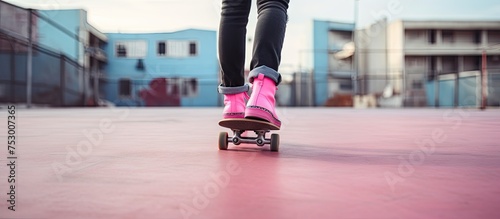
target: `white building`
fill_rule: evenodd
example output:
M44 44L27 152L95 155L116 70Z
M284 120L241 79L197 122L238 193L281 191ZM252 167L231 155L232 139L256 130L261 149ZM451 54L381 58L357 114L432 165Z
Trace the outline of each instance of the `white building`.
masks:
M396 94L402 95L403 105L408 106L471 106L479 104L480 75L482 64L482 52L486 51L489 85L490 86L488 104L498 106L498 100L500 96L500 89L492 89L500 80L499 76L500 70L500 49L496 49L500 42L500 21L419 21L399 20L388 23L384 19L366 28L359 31L357 41L358 48L356 52L359 61L360 91L363 94L381 93L385 87L389 85L393 87Z

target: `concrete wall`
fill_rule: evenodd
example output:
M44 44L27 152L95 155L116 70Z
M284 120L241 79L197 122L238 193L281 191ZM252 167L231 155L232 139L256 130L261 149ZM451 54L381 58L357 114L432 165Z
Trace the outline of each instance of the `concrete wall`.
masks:
M387 80L388 69L387 65L388 61L387 53L388 55L387 44L387 20L381 20L359 32L359 43L358 41L360 51L359 60L359 70L361 75L365 75L367 79L362 86L365 86L364 90L366 94L381 93L386 86L391 82Z

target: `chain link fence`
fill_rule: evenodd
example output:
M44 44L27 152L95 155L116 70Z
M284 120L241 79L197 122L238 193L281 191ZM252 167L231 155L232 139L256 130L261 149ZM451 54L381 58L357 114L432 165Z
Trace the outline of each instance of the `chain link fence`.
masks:
M435 74L431 72L418 73L410 72L390 75L384 74L361 75L356 79L345 77L337 77L333 74L320 74L323 76L316 76L311 72L297 73L293 74L293 80L283 83L278 90L278 102L284 106L321 106L354 107L364 108L369 107L440 107L444 108L455 107L482 108L483 89L482 70L454 73L440 74L436 77L428 77ZM500 107L500 69L491 68L486 70L486 107ZM358 93L354 92L355 83L357 83Z
M91 97L92 93L89 82L89 77L85 77L84 67L79 63L75 54L65 54L50 45L46 36L41 36L40 27L51 30L67 42L72 44L77 48L83 43L81 39L70 31L58 25L49 18L35 10L25 9L0 1L0 102L7 103L17 103L30 105L63 106L81 106L86 105L86 97Z

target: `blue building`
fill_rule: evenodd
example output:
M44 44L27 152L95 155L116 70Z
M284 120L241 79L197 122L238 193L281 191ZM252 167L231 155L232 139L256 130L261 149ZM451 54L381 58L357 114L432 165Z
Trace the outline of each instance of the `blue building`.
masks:
M216 89L219 79L219 67L216 54L216 32L209 30L188 29L180 31L167 33L151 33L133 34L107 33L108 43L104 49L108 55L108 63L105 70L105 76L102 80L101 92L105 94L106 99L118 105L141 106L219 106L219 96Z
M22 102L55 106L66 106L99 105L108 101L120 106L220 106L220 95L216 92L219 81L219 66L216 52L216 31L210 30L189 29L166 33L134 33L128 34L114 33L104 34L88 23L86 11L80 9L58 10L29 10L0 1L1 15L0 34L0 62L4 70L0 75L0 102Z
M351 94L353 88L351 79L353 72L353 59L352 54L340 58L334 55L343 50L345 45L353 41L353 36L354 24L350 23L346 23L327 21L314 20L313 23L313 81L315 87L314 94L315 92L314 105L319 106L324 105L328 98L330 98L337 94Z

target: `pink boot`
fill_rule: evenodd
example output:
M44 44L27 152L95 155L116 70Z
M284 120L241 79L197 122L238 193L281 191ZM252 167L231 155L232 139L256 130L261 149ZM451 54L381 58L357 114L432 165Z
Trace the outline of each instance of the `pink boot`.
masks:
M279 127L281 126L281 122L278 117L275 111L275 95L277 88L275 81L271 79L264 76L264 74L258 74L258 76L253 80L253 84L251 96L247 104L245 114L245 118L254 119L258 119L267 121Z
M225 119L238 118L244 118L245 116L245 102L249 97L246 91L241 93L233 94L224 94L224 104L225 106L223 112L223 118Z

